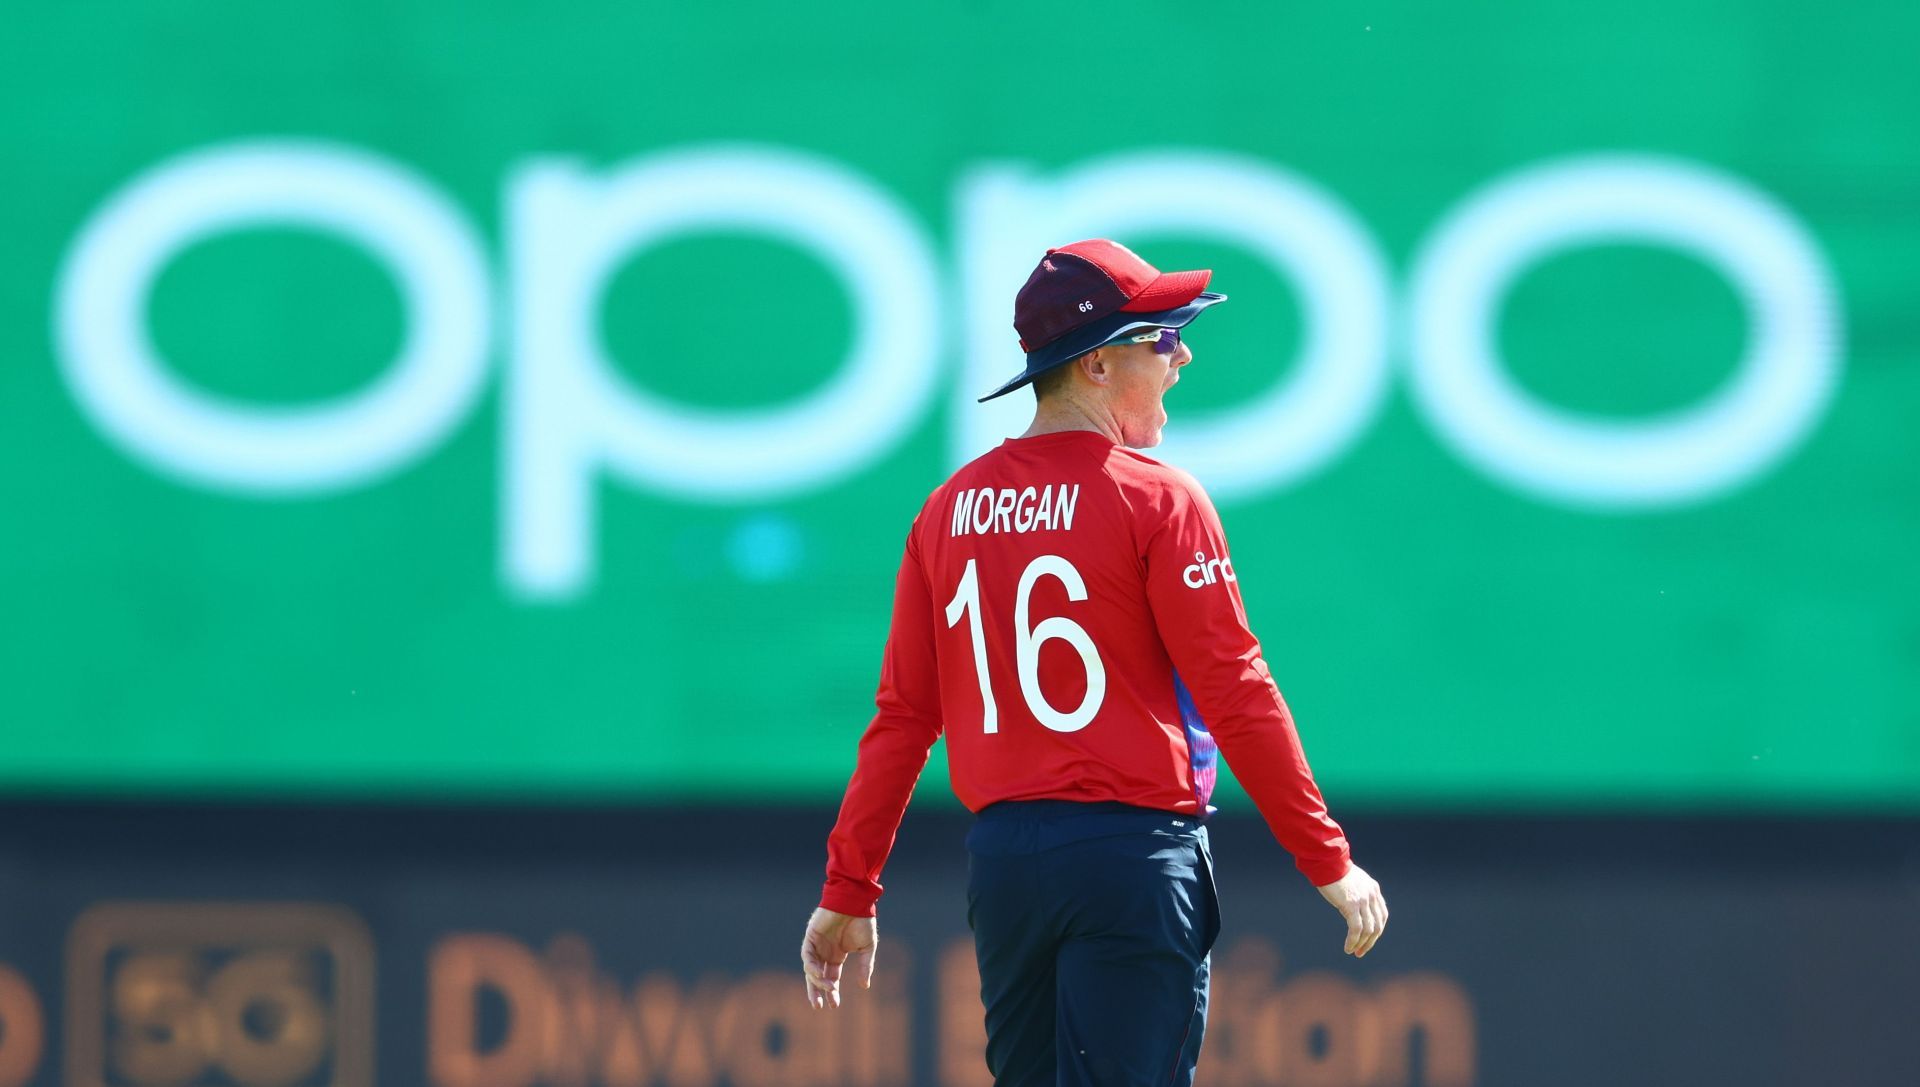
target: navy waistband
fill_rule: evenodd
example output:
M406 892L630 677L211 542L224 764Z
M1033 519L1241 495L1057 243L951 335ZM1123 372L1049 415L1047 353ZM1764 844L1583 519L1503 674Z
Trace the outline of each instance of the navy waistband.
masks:
M1056 800L998 802L980 812L967 836L967 849L979 856L1032 854L1083 841L1124 836L1173 837L1204 850L1207 834L1203 820L1193 815L1112 802L1083 802Z
M1115 801L1077 801L1057 799L1002 801L988 806L976 814L976 819L1043 819L1076 817L1101 814L1124 815L1143 815L1184 820L1191 824L1204 821L1204 817L1174 811L1142 807Z

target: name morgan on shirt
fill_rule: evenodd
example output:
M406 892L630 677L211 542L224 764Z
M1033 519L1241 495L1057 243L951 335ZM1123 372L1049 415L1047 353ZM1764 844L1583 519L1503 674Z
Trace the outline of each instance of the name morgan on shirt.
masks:
M1057 484L1019 488L972 488L957 492L951 512L950 537L957 537L969 534L1020 533L1071 529L1081 485Z

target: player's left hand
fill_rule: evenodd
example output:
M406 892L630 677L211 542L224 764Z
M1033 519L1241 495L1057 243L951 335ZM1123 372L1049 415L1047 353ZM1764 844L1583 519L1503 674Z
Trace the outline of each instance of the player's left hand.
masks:
M808 922L801 951L809 1005L815 1009L840 1007L839 987L844 972L858 979L863 988L870 988L877 942L877 927L875 918L855 917L816 907Z
M1345 952L1356 957L1364 957L1378 941L1387 923L1388 913L1384 896L1378 883L1358 865L1350 865L1347 873L1337 881L1317 888L1325 899L1339 911L1348 924L1348 932L1344 947Z

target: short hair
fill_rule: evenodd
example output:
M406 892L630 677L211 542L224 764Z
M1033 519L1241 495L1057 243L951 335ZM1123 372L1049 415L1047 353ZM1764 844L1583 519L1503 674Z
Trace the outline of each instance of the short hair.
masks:
M1080 356L1075 357L1048 369L1035 376L1031 383L1037 403L1065 388L1070 383L1070 374Z

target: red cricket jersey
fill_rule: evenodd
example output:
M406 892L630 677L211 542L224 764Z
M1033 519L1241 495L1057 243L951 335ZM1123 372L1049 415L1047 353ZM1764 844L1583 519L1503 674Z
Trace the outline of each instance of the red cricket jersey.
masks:
M1249 628L1219 516L1193 477L1090 431L1071 431L1011 440L961 468L930 496L909 530L875 705L833 832L821 905L839 913L870 916L882 890L878 879L930 747L945 730L953 790L970 811L1007 800L1111 801L1187 814L1205 814L1213 786L1216 742L1276 836L1316 887L1338 880L1350 864L1346 837L1326 811L1288 711Z

